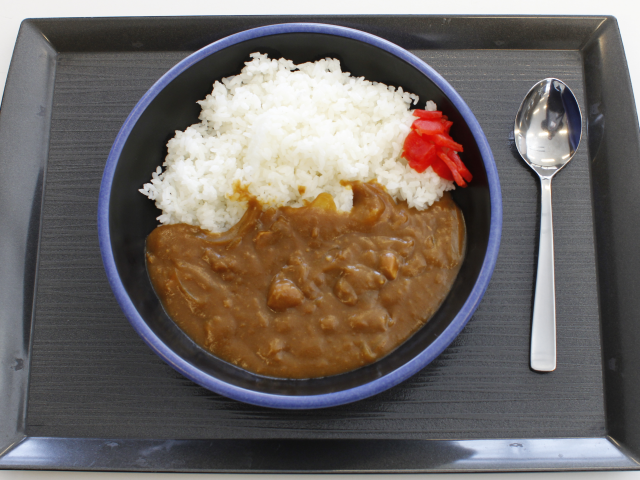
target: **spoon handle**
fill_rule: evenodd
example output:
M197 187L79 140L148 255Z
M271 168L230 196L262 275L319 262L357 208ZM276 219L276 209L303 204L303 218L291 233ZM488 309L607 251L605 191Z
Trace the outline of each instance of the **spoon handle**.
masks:
M530 366L534 371L549 372L556 369L556 321L555 298L554 257L552 211L551 177L541 177L541 215L538 263L533 313L532 326L530 360Z

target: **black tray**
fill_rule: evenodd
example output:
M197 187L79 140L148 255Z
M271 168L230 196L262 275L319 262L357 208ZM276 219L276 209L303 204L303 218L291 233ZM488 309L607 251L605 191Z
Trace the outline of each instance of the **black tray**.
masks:
M225 472L410 472L637 469L640 450L640 322L639 273L640 203L636 194L640 179L640 137L631 87L616 19L608 17L554 17L300 16L296 17L229 17L29 20L22 23L0 113L0 336L0 468ZM350 405L317 411L279 411L245 405L213 394L183 378L152 353L130 327L113 298L101 265L96 228L96 206L102 170L111 145L126 115L151 84L180 59L212 41L254 26L295 21L313 21L349 26L387 38L429 62L459 91L476 115L489 140L500 175L504 204L503 242L493 279L474 318L449 348L418 375L385 393ZM530 323L536 262L539 207L537 180L516 154L511 135L516 108L534 82L552 75L570 84L580 102L586 126L578 155L554 181L554 196L558 331L558 370L550 374L537 374L528 369Z

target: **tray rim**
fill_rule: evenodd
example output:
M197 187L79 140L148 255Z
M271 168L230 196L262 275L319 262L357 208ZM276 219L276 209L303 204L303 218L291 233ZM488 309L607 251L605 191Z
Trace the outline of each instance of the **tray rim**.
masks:
M127 439L97 439L26 436L24 432L28 394L31 339L35 294L32 290L30 303L26 297L21 309L22 324L0 323L0 356L11 352L10 345L21 345L12 374L0 374L0 387L10 388L18 386L17 395L0 397L0 411L12 413L0 418L0 469L41 469L131 471L192 471L274 473L366 472L370 473L528 471L587 470L640 470L635 449L629 448L621 438L610 435L610 411L608 405L605 410L608 435L603 437L554 439L494 439L453 441L439 440L409 441L383 440L402 444L410 451L417 449L424 457L412 467L395 465L384 459L355 468L341 468L328 456L322 460L325 464L310 468L298 469L283 466L305 456L305 452L348 443L347 449L369 447L379 440L236 441ZM27 106L44 105L49 115L44 115L39 125L40 142L28 152L39 160L39 181L26 231L25 250L39 252L42 193L48 153L48 137L58 50L43 31L49 25L82 26L92 22L165 22L175 17L143 17L139 18L61 19L27 19L22 23L12 59L0 114L0 157L0 165L5 164L1 156L14 147L20 135L15 126L7 127L8 117L20 124L20 112ZM552 20L560 25L584 21L593 25L591 35L579 42L579 48L567 48L580 51L584 58L586 49L594 48L594 37L608 34L621 52L624 69L627 73L627 90L633 100L623 48L615 18L604 16L575 16L531 17L516 15L512 16L460 16L456 20ZM135 463L137 451L176 442L212 456L217 461L204 470L197 468L179 468L170 460L157 459L153 465L141 467ZM272 446L285 446L284 452L262 465L232 465L220 458L220 452L229 442L241 448L273 456ZM248 16L230 18L257 19L271 23L284 23L292 21L320 21L327 24L340 18L345 23L358 21L362 16L305 16L258 17ZM473 446L475 463L460 459L448 465L439 460L444 452L458 448L463 444ZM558 450L546 456L529 452L530 448L550 444L568 451L561 465L554 463ZM15 105L12 101L20 87L37 92L40 96ZM595 460L583 457L578 449L598 448L601 455ZM31 264L25 264L24 276L37 278L37 257ZM123 451L115 452L121 444L133 455L127 460L122 458ZM441 15L427 16L402 16L396 18L445 18ZM214 20L222 17L176 17L183 19ZM2 363L9 365L13 359L1 356ZM636 135L635 147L640 146L640 137ZM509 453L515 447L518 452L517 456ZM36 52L43 61L34 61ZM637 117L633 109L637 133ZM366 17L391 17L378 15Z

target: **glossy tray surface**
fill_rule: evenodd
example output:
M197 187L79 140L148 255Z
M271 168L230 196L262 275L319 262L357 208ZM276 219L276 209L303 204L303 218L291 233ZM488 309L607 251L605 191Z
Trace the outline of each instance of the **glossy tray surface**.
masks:
M0 196L10 214L0 218L0 260L12 268L0 271L0 352L3 367L0 388L12 393L0 401L0 423L0 467L170 471L456 471L639 468L634 458L640 451L640 419L636 384L640 363L633 341L640 329L631 319L640 306L633 284L640 259L632 245L640 230L640 206L631 202L631 189L640 179L638 126L624 55L615 20L607 17L501 18L469 17L232 17L30 20L22 24L0 113L0 165L7 174L0 177ZM183 378L153 354L131 328L114 299L102 267L96 229L96 207L102 171L112 143L125 118L144 92L166 71L191 52L215 40L255 26L296 21L332 23L357 28L391 40L425 60L448 80L473 110L490 143L500 175L504 213L501 249L492 281L476 314L456 341L426 369L399 386L365 401L318 411L281 411L245 405L214 394ZM518 156L511 135L515 113L524 95L536 81L546 77L560 78L575 91L586 123L579 152L553 183L558 325L558 370L550 374L536 374L528 369L530 322L535 276L539 206L538 181Z

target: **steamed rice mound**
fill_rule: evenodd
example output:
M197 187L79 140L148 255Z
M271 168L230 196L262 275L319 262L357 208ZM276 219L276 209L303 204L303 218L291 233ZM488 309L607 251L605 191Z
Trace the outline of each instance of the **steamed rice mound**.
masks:
M419 101L416 95L342 72L338 59L326 59L299 65L284 59L274 60L263 54L253 53L239 75L228 77L214 83L212 93L199 103L202 108L200 122L180 131L168 142L168 154L163 165L140 191L151 199L162 212L158 219L163 224L188 223L215 232L225 231L238 222L246 209L246 202L234 195L234 185L244 187L262 203L273 206L302 206L324 192L331 194L340 210L349 211L352 206L352 190L339 184L341 180L379 181L396 200L406 200L410 206L423 210L441 197L444 191L453 188L453 183L442 179L430 169L418 174L400 157L404 140L415 117L410 113L410 105ZM435 110L436 105L428 101L426 109Z

